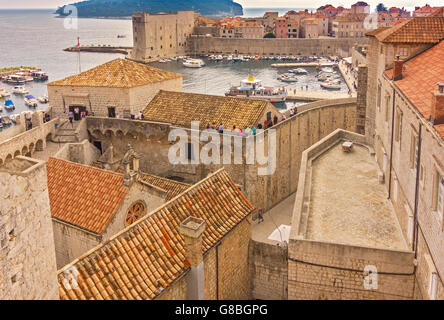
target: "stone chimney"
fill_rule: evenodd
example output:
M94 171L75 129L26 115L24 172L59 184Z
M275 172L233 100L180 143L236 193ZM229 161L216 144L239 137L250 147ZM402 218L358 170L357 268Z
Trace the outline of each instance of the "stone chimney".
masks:
M430 120L433 125L444 124L444 82L438 82L438 90L434 92L432 100L432 103L431 116Z
M187 275L187 300L204 300L204 266L202 250L202 236L207 224L204 220L190 216L183 221L179 226L179 231L185 239L185 255L187 263L191 268L190 272Z
M393 79L394 81L401 80L403 76L402 77L404 61L402 60L400 60L400 56L398 55L397 55L395 60L394 61L393 75Z

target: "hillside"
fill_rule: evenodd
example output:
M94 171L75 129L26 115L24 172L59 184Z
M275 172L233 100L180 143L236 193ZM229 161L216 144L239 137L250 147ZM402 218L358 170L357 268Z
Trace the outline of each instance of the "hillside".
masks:
M241 5L231 0L89 0L87 1L79 2L72 4L78 8L79 17L123 17L132 16L134 12L141 11L153 13L166 12L176 12L180 10L193 10L207 16L243 15L243 9ZM70 14L64 12L65 6L57 8L56 13L63 16Z

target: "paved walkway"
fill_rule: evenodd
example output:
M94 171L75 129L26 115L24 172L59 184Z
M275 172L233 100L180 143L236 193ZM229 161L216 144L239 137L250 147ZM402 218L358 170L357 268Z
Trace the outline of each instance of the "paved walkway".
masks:
M64 145L64 143L55 143L51 141L47 141L46 148L42 151L37 151L32 154L32 158L35 158L41 160L46 161L50 158L48 157L53 157Z
M318 91L302 90L291 88L286 88L287 96L287 100L293 100L314 101L330 99L338 99L345 98L356 97L356 94L352 94L351 96L346 92L328 91L326 90L322 91Z
M347 84L348 88L351 90L352 94L356 95L356 88L355 90L354 85L355 83L357 87L357 80L354 76L353 71L349 69L343 60L342 59L338 65L338 67L344 79Z
M261 222L257 219L253 221L252 230L252 240L256 241L275 245L279 243L278 241L269 240L268 238L273 232L275 230L282 225L291 225L292 216L296 193L294 193L267 212L263 216L265 221Z

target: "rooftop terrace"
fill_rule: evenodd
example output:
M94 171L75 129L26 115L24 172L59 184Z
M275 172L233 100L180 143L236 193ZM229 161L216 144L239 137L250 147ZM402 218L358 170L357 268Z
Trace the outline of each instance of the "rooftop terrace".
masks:
M378 182L378 167L373 155L373 150L365 145L361 136L348 132L337 130L305 152L306 163L302 163L299 183L301 187L301 179L304 184L302 194L296 197L295 210L293 218L292 235L297 231L298 239L302 237L309 240L383 249L402 250L408 249L392 206L387 197L386 187ZM344 152L341 145L345 141L354 141L352 152Z

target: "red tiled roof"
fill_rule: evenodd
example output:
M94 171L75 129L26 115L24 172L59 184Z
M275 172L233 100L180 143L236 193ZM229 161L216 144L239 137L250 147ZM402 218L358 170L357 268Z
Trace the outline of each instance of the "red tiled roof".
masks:
M128 192L128 188L123 185L123 175L109 171L56 158L50 158L47 163L47 179L51 213L52 217L101 235L114 215L122 200Z
M376 34L376 38L380 41L386 43L437 43L444 38L444 17L414 17L414 18L403 22Z
M186 190L191 187L191 185L184 183L153 175L145 173L139 173L139 181L144 182L159 188L166 191L166 200L168 201L179 195Z
M403 72L403 79L394 82L396 86L400 89L407 98L427 120L430 118L433 98L433 92L437 90L437 83L444 81L444 41L443 41L404 63L406 67L406 71ZM440 126L434 126L443 138L444 136L444 127ZM390 79L392 79L393 69L385 71L386 76Z
M221 240L224 236L246 218L254 209L229 177L225 170L221 169L182 194L151 213L145 216L113 237L107 242L100 245L65 267L58 272L60 299L65 300L74 300L87 299L91 300L102 299L122 300L127 299L143 299L150 300L155 298L165 289L181 276L189 270L189 263L185 256L184 239L178 230L178 226L189 216L197 217L206 221L206 228L202 237L202 252L205 253ZM64 272L69 272L75 268L78 270L77 288L69 288Z

